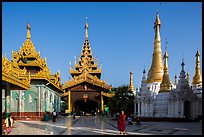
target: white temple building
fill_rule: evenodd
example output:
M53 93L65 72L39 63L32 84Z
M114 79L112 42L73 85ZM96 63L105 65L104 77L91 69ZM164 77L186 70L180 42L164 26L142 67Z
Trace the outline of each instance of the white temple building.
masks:
M202 78L200 70L200 54L198 50L196 53L196 62L195 73L193 78L192 83L189 83L190 80L189 73L186 73L184 69L184 59L181 64L181 69L180 76L177 82L177 76L175 75L174 83L171 82L168 72L168 54L166 49L162 60L161 44L160 31L160 26L161 24L158 13L157 11L156 19L154 25L155 32L154 47L152 62L151 66L148 72L148 76L146 79L146 72L144 68L143 75L140 89L136 92L135 97L135 101L134 114L139 117L146 118L179 118L191 120L194 120L202 117Z

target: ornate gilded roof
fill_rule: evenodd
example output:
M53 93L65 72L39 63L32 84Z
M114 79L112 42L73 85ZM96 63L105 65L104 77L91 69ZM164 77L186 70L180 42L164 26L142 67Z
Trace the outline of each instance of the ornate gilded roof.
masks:
M83 72L85 73L80 74L82 75L76 76L71 80L65 83L65 84L62 88L62 89L66 89L82 83L85 82L90 83L90 84L98 86L103 88L109 90L112 88L109 84L108 86L105 81L100 80L97 76L93 76L87 72Z
M33 42L31 41L30 28L31 30L30 25L29 23L27 26L27 38L25 42L23 44L19 51L17 52L12 51L12 57L11 61L13 62L17 62L20 67L28 66L31 67L39 67L40 69L44 69L42 68L46 67L46 58L44 59L43 60L40 56L40 52L36 52Z
M152 62L151 66L148 72L148 74L147 83L158 82L162 82L163 74L163 65L162 58L161 45L160 30L160 26L161 24L158 13L157 11L156 19L154 25L155 32L154 47Z
M192 85L196 85L197 84L202 85L202 78L200 70L200 54L198 50L197 49L196 56L196 62L195 73L192 81Z
M86 20L85 29L85 40L80 57L78 57L78 62L76 62L76 57L75 60L75 69L72 68L70 63L70 75L71 73L72 77L77 76L85 72L87 72L94 76L95 75L99 78L100 78L102 70L102 67L98 68L98 60L97 58L95 62L93 55L92 57L92 53L89 41L88 40L88 24Z
M24 68L25 69L20 69L18 65L13 62L10 62L7 58L2 56L2 81L4 81L12 84L26 90L30 89L30 78L28 73L26 69Z
M12 57L11 62L19 66L19 68L23 68L27 70L30 74L30 78L33 79L42 79L46 80L50 83L55 87L60 90L61 90L61 86L60 82L61 78L60 77L59 72L53 75L50 74L50 71L46 63L46 58L44 59L43 60L40 56L40 52L36 52L33 42L31 40L31 36L30 32L31 28L29 23L27 26L27 38L23 45L18 52L16 52L12 51Z

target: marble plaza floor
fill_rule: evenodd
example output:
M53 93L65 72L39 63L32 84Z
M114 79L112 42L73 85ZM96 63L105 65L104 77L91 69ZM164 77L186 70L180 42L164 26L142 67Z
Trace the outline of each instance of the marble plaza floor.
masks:
M11 134L9 135L119 135L119 133L117 127L117 121L111 120L111 118L108 118L104 117L104 118L96 116L80 116L82 117L77 116L76 119L72 119L74 118L70 116L66 117L61 117L54 122L51 121L53 120L47 121L15 121L14 126L14 127ZM202 121L198 122L141 122L141 125L128 125L127 123L126 129L127 135L202 135Z

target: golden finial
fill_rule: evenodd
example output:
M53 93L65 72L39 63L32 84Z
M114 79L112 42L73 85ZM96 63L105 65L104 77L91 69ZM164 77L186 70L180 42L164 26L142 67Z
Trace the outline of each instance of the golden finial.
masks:
M86 21L85 28L86 31L85 36L86 39L84 40L88 40L88 20L87 22L88 17L86 17Z
M168 41L167 43L167 39L166 37L165 48L165 52L164 57L163 57L166 62L165 63L167 64L164 64L164 67L168 67L167 63L168 55L167 51L167 47ZM165 58L166 58L166 59L165 60Z
M195 54L196 60L195 73L192 81L192 85L196 85L197 84L202 85L202 78L200 70L200 54L198 50L197 49L196 56Z
M133 78L133 73L131 68L130 73L130 80L129 91L132 91L133 93L134 89Z
M29 22L27 25L27 39L30 39L31 37L31 33L30 32L31 28Z
M161 23L159 18L159 14L157 9L156 15L156 19L154 23L154 27L155 27L159 26L160 28Z

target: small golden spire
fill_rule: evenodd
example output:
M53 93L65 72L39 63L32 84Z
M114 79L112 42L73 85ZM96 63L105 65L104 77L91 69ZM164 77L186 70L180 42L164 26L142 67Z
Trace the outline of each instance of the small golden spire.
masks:
M170 78L168 72L168 55L167 51L165 51L164 58L163 56L164 62L164 72L162 82L160 85L160 91L158 92L169 92L170 91L172 86ZM166 50L166 48L164 49Z
M31 28L29 22L27 25L27 39L30 39L31 37L31 33L30 32Z
M196 56L195 54L196 60L195 73L192 81L192 85L196 85L197 84L202 85L202 78L200 70L200 54L198 50L197 49Z
M87 22L88 17L86 17L86 21L85 28L86 32L85 33L85 40L89 41L88 40L88 20Z
M130 72L130 80L129 91L132 91L133 93L134 89L133 78L133 73L131 69Z

